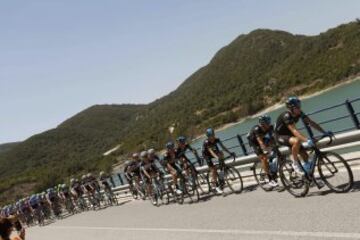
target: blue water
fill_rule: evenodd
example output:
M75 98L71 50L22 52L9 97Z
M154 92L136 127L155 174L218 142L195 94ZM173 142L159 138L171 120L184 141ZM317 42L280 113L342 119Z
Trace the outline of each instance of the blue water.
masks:
M343 103L348 99L350 100L355 99L360 97L360 80L359 80L348 84L347 84L306 99L302 100L302 108L305 113L310 113L315 111L321 109ZM248 132L252 126L254 126L258 121L257 117L252 118L250 117L246 119L246 120L220 131L215 132L220 139L227 139L233 137L238 134L244 134ZM339 117L349 115L349 113L345 105L339 107L317 114L311 116L312 119L319 122ZM336 131L354 127L353 121L349 118L348 118L334 122L322 124L322 128L336 132ZM282 107L280 108L266 113L271 117L273 122L275 122L278 115L286 109ZM239 144L237 139L226 141L226 147L238 146ZM200 148L204 138L200 138L193 142L192 145L197 148ZM352 103L356 113L360 113L360 101ZM235 152L240 153L240 148L234 148ZM302 123L299 123L298 127L302 127ZM244 141L246 142L245 136Z

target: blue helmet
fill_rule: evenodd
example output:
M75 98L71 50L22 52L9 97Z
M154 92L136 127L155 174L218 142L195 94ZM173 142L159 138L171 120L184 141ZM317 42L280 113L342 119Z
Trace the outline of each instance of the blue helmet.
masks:
M175 146L173 142L172 141L168 141L170 142L166 143L166 148L169 149L173 149Z
M297 97L295 96L291 96L293 97L289 97L286 102L286 107L290 109L295 107L299 107L300 109L301 105L301 100Z
M267 124L265 125L270 125L271 123L271 117L267 115L263 115L259 117L259 124L263 125Z
M212 128L208 128L206 131L206 136L209 137L215 136L215 133L213 129Z
M186 143L186 137L184 136L180 136L177 138L177 142L184 144Z

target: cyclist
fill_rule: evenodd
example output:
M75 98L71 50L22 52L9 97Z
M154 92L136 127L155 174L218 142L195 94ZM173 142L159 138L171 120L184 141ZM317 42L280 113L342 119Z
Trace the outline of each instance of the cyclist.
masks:
M199 165L201 166L201 161L198 155L196 150L191 147L186 141L186 137L182 136L181 136L177 138L177 146L176 151L177 157L180 161L180 166L185 172L188 177L191 174L189 173L195 174L198 172L197 171L194 165L189 159L186 155L186 151L189 150L194 154L196 158ZM190 171L191 169L191 173Z
M155 165L156 165L156 161L160 167L156 166L158 168L159 171L161 175L162 176L166 174L167 174L166 169L166 163L165 165L163 160L162 162L158 155L156 155L156 153L154 149L150 149L146 152L148 153L148 157L150 161L155 163Z
M133 178L135 182L139 187L140 183L140 161L139 154L137 153L133 153L132 158L133 159L125 162L124 170L125 176L129 184L130 184L133 188L132 183Z
M70 181L70 191L72 195L75 200L82 196L84 193L83 188L82 190L80 182L77 180L79 179L72 178Z
M205 159L209 168L211 172L212 178L212 186L218 194L222 194L223 192L221 188L221 186L217 186L217 182L216 180L218 176L217 172L217 168L212 161L213 158L218 159L220 164L224 164L224 156L223 151L221 151L219 147L225 151L230 155L232 156L236 156L235 153L229 151L224 145L219 138L216 137L215 134L214 130L211 128L207 128L206 133L207 139L204 140L202 151L203 158Z
M306 114L302 112L301 107L301 101L296 97L289 97L286 102L286 106L287 110L281 114L279 116L276 122L275 131L277 142L282 145L290 147L293 159L293 167L296 173L300 175L305 175L301 168L298 155L300 155L305 162L309 161L308 160L308 155L302 145L303 142L307 142L308 146L312 146L315 144L311 138L306 138L296 127L296 123L302 118L307 125L327 135L332 136L332 132L327 132L316 123L309 118Z
M174 143L170 141L166 145L166 151L163 158L164 164L166 164L166 167L168 171L172 176L174 187L175 185L175 190L177 194L181 194L182 192L183 191L179 189L177 182L179 175L180 177L181 171L181 170L176 163L177 163L177 156Z
M146 185L148 196L152 196L152 185L151 187L153 177L159 175L160 173L159 169L156 167L154 162L150 161L150 160L148 157L147 151L142 151L140 155L141 161L140 169L141 171L141 176L143 181Z
M196 150L197 149L192 148L190 144L187 143L187 140L185 136L181 136L177 138L177 147L176 151L178 158L183 158L189 164L193 165L191 161L187 158L186 154L185 154L187 150L190 150L194 155L196 159L199 166L201 166L202 165L201 160Z
M274 129L271 123L271 119L268 115L264 115L259 117L259 123L251 128L250 133L249 131L248 136L249 145L253 148L254 152L259 158L262 164L262 167L268 178L270 187L274 187L279 186L275 179L270 172L269 168L268 157L268 152L270 147L270 143L273 142L273 133Z
M58 217L60 216L61 212L61 208L59 204L59 198L57 193L55 189L54 188L50 188L45 192L47 192L46 197L52 209L55 216Z
M103 171L101 171L99 175L99 180L102 186L106 191L111 192L112 192L111 186L110 185L108 181L108 179L111 177Z

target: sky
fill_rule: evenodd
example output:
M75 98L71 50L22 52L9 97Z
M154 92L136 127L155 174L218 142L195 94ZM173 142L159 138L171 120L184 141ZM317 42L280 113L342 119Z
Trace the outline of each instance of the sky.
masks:
M189 76L198 69L207 64L218 50L228 44L238 36L258 28L280 29L298 34L316 35L340 24L354 20L360 16L360 0L339 1L335 0L246 0L223 1L213 0L153 0L102 0L30 0L5 0L0 2L0 100L1 104L0 125L0 143L25 140L32 135L53 128L75 114L95 104L148 103L173 91Z

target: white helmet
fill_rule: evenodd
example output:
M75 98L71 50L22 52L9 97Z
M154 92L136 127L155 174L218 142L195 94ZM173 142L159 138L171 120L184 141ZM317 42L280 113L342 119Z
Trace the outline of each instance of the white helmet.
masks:
M140 155L140 158L143 159L147 157L147 151L142 151Z
M155 150L153 149L149 149L147 153L149 154L147 155L154 155L155 154Z

